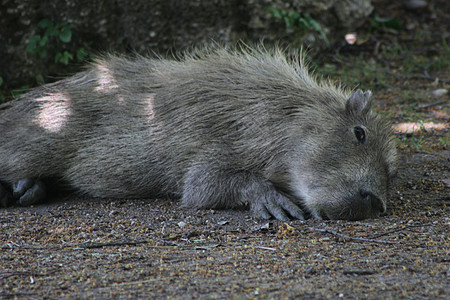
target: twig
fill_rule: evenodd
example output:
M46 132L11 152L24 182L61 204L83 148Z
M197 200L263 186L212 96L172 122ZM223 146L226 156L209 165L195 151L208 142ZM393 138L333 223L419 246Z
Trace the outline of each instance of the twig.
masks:
M346 275L371 275L376 273L375 271L369 270L343 270L343 274Z
M150 240L142 240L140 241L130 241L116 242L94 243L89 243L89 242L77 244L65 244L60 246L42 247L37 247L26 245L21 245L15 244L13 245L9 243L5 245L0 246L0 250L12 250L16 249L23 250L58 250L67 249L76 250L93 249L106 247L127 246L135 246L150 243ZM200 249L214 248L219 246L219 244L198 246L192 245L188 245L165 240L160 240L164 243L169 245L164 246L160 245L151 245L145 246L150 248L167 249L172 248L175 246L186 248L202 248Z
M382 240L378 240L369 238L357 237L353 237L348 235L342 234L332 230L309 227L311 230L323 233L331 234L332 235L346 239L359 241L368 242L378 243L387 244L401 244L398 242L388 241Z
M216 248L222 245L220 244L212 244L208 245L203 245L195 246L194 250L210 250L214 248Z
M425 104L420 106L418 106L413 109L418 110L429 108L437 105L439 105L447 102L447 100L440 100L429 104Z
M162 242L168 245L173 247L174 246L179 246L177 247L185 246L185 244L177 243L172 241L161 239Z
M278 249L270 247L262 246L256 246L255 248L266 250L275 251Z
M11 298L23 297L26 296L37 295L37 293L35 292L24 292L10 293L6 293L0 292L0 298L4 299Z
M22 246L17 244L13 245L9 243L5 244L7 245L2 245L0 248L0 249L5 250L19 249L34 250L41 250L56 249L60 247L37 247L26 245Z
M76 248L81 249L90 249L106 247L123 246L129 245L134 246L141 244L145 244L149 242L144 240L142 241L132 241L116 242L96 243L87 243L79 245L78 244Z
M50 273L36 273L28 271L5 271L7 272L0 273L0 279L3 279L8 278L14 276L33 276L37 277L42 276L48 276L53 273L55 273L55 271L54 271Z
M382 236L388 235L392 233L401 232L399 231L407 230L411 228L424 227L431 226L434 224L425 224L423 225L411 225L406 227L394 229L394 230L389 231L375 235L374 235L369 238L373 239L378 238Z
M450 83L450 80L447 80L438 78L435 78L431 77L426 71L425 75L411 74L402 74L394 73L388 70L386 70L386 72L387 74L400 79L422 79L427 80L434 81L437 79L441 82L448 83Z
M49 250L69 248L76 249L74 250L90 249L106 247L122 246L126 245L137 246L135 245L150 243L146 239L141 241L134 241L114 242L96 243L92 243L86 242L88 243L74 244L66 244L61 246L43 247L38 247L26 245L21 245L8 243L0 247L0 249L5 250L19 249L22 250Z
M137 281L123 282L112 283L113 287L114 286L133 285L149 283L152 283L160 281L160 278L150 278L152 279L141 280ZM104 288L100 288L103 289L105 289ZM104 287L106 288L108 287Z
M353 237L348 235L342 234L332 230L327 229L323 229L311 227L307 227L311 230L314 231L333 235L344 239L363 242L376 243L381 244L400 245L417 247L432 248L436 248L439 246L429 245L417 244L405 243L394 241L378 240L378 239L359 237Z

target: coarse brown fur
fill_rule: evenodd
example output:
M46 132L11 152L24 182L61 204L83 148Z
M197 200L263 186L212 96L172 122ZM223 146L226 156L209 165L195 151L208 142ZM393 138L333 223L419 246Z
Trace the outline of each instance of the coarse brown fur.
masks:
M271 216L281 219L300 218L309 213L315 218L358 219L377 216L385 210L388 184L396 168L396 150L391 136L389 123L370 111L370 93L358 91L351 93L327 82L319 83L309 75L301 57L289 62L281 51L215 49L173 60L138 57L131 58L109 55L97 60L85 71L63 80L34 89L0 109L0 183L0 199L5 206L15 202L25 205L40 201L44 194L41 178L61 178L78 191L94 197L138 198L168 195L181 198L183 205L202 208L231 208L248 204L257 215L267 218Z

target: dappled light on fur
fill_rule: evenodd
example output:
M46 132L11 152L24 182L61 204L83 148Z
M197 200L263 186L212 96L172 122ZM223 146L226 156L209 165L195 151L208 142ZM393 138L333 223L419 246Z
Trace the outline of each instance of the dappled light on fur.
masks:
M97 85L94 90L100 93L109 94L115 94L119 103L120 104L124 104L125 100L120 94L116 94L119 87L112 71L106 66L101 62L96 65Z
M150 94L149 96L148 94L146 101L145 102L146 106L144 108L145 114L150 118L148 119L153 119L154 117L154 109L153 105L155 96L155 94Z
M68 119L71 113L70 108L70 98L62 93L57 93L42 97L36 100L37 102L41 102L41 107L37 116L36 115L35 123L42 128L51 133L56 133L60 132L62 128L66 125Z

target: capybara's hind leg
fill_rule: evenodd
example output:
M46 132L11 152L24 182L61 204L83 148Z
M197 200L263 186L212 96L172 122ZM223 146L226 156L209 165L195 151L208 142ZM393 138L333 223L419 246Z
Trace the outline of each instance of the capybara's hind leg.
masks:
M39 202L46 197L46 188L44 184L41 180L33 178L26 178L18 181L13 185L12 190L13 194L12 195L17 204L23 206L28 206ZM6 203L7 205L10 203Z

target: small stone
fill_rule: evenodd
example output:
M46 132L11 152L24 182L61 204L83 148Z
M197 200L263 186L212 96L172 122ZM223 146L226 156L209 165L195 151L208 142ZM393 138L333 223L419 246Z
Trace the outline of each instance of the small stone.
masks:
M427 2L426 1L418 0L408 0L410 1L406 1L405 4L404 4L407 9L409 9L413 10L423 8L427 6Z
M432 90L431 95L434 97L441 97L447 94L448 92L448 90L446 89L437 89L433 91Z
M259 228L264 229L269 229L270 225L270 223L267 223L263 225Z
M450 188L450 179L443 179L442 182L448 187L446 188Z

